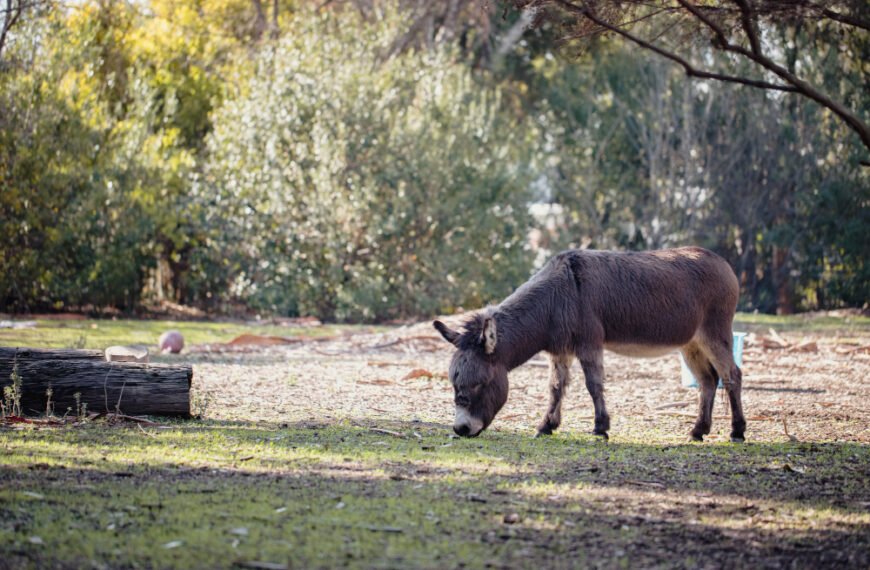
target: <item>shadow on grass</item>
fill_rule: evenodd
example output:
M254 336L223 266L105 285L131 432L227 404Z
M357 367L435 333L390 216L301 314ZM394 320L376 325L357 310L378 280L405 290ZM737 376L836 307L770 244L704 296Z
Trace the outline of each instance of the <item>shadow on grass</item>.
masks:
M0 474L0 559L14 567L231 567L235 562L266 561L296 567L498 567L741 566L866 567L870 560L870 524L865 507L870 497L870 449L856 444L651 445L637 442L604 444L586 436L561 435L537 440L516 432L490 432L474 440L449 439L446 425L389 422L387 433L365 425L335 424L280 426L211 422L177 422L165 431L99 427L20 433L0 432L6 452Z

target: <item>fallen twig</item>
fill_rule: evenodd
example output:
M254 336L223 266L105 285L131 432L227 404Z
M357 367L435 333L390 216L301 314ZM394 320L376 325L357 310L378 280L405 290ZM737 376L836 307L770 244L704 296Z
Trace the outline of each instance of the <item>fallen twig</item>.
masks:
M368 347L369 350L376 350L393 346L403 343L420 340L435 342L439 341L439 337L432 335L417 335L413 336L403 337L388 342L382 343Z
M143 434L149 437L156 437L156 435L148 432L142 427L142 425L137 423L136 425Z
M153 427L165 427L160 424L147 419L138 417L121 414L106 414L107 419L118 419L130 421L140 424Z
M625 483L641 486L645 486L659 488L666 488L665 484L654 482L643 481L633 480L629 480Z
M687 412L669 411L657 411L656 414L659 415L663 415L681 417L689 417L693 418L698 417L696 413ZM727 415L714 415L711 419L727 419L730 417Z
M785 435L788 437L789 441L794 442L798 442L799 440L794 436L789 433L787 425L787 421L785 417L782 417L781 419Z
M389 435L403 439L407 439L407 436L401 433L389 430L378 428L369 428L370 431L387 435Z
M670 408L682 408L690 406L692 404L689 402L673 402L658 406L653 409L658 410L662 410Z

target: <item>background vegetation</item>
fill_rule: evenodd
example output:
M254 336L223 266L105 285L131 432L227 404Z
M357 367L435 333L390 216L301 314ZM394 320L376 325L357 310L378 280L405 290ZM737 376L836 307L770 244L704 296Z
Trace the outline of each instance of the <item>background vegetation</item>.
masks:
M742 309L775 312L865 305L870 295L870 226L867 151L855 134L825 108L793 95L708 81L688 81L679 67L611 37L564 43L558 25L524 22L525 13L475 3L333 2L226 0L123 2L89 0L68 5L36 1L10 26L6 11L0 54L0 311L133 309L163 299L217 311L254 310L343 321L373 321L424 315L495 301L521 282L548 253L567 247L643 249L690 244L704 245L726 256L741 277ZM819 26L811 30L787 19L765 25L764 41L867 119L869 34ZM694 42L693 58L735 66L728 54Z

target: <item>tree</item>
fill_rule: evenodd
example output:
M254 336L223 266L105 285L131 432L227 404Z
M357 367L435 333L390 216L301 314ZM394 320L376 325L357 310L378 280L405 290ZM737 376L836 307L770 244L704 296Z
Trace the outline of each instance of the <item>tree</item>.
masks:
M731 0L703 3L686 0L631 0L624 2L613 0L514 0L513 4L525 10L540 11L538 17L557 21L569 28L574 37L605 33L615 35L677 63L690 77L736 83L762 89L798 94L829 110L859 137L866 150L870 150L870 129L866 116L866 94L854 94L855 89L866 89L866 74L861 63L870 56L870 21L863 0ZM841 61L840 78L854 85L843 93L835 82L828 82L801 61L806 52L822 49ZM692 43L687 39L698 39L729 56L716 68L709 61L694 57ZM788 30L788 38L780 37L782 30Z
M225 283L211 281L216 299L239 301L272 312L308 314L335 320L382 320L438 312L461 306L474 307L502 296L528 276L532 261L524 245L528 223L528 178L534 138L529 122L512 116L504 90L479 82L446 46L429 52L406 51L385 60L382 56L404 20L389 9L376 18L363 21L355 12L323 13L299 22L292 33L260 53L253 77L217 112L204 175L194 188L203 227L209 228L209 251L203 251L196 273L208 280L223 274Z

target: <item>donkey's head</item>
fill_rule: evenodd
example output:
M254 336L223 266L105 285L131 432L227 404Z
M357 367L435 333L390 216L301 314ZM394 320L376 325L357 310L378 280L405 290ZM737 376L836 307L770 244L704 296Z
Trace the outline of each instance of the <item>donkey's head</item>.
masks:
M491 422L507 400L508 392L507 369L496 356L497 331L494 317L480 313L464 324L464 331L460 332L451 329L437 319L433 324L443 337L457 348L450 363L449 376L454 388L455 412L454 430L458 435L472 437L479 435Z

